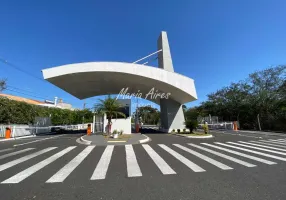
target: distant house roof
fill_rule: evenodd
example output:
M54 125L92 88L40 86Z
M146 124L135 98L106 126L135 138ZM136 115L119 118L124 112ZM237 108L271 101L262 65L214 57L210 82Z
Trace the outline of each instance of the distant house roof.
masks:
M25 103L36 105L45 104L45 102L40 101L26 98L17 96L15 96L7 94L0 93L0 97L5 97L11 100L13 100L23 102L27 102Z

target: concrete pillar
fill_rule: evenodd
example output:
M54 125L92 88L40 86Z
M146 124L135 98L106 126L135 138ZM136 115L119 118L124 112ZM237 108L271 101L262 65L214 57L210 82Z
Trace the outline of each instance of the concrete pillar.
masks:
M170 72L174 72L174 70L171 56L169 44L166 32L162 31L159 37L157 42L157 46L158 50L162 49L162 51L158 53L158 67Z
M169 99L160 99L161 119L161 126L165 132L170 132L174 129L181 129L185 128L185 120L183 111L182 106L179 102L172 100L172 93ZM168 40L166 32L162 31L159 37L157 42L157 46L158 50L162 49L162 51L158 53L158 67L168 71L170 72L174 72L174 71L171 54Z
M181 104L171 99L160 99L161 119L161 126L165 132L170 132L174 129L184 129L185 127L185 120L183 111L182 106Z

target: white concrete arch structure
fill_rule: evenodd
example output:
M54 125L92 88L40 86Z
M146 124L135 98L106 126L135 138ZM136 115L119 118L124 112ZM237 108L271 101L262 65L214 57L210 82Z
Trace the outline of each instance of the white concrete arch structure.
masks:
M194 80L185 76L178 74L174 72L166 33L163 31L158 40L158 50L163 49L158 55L159 68L139 64L118 62L95 62L79 63L60 66L42 70L44 79L55 85L76 97L82 99L100 95L113 94L119 94L126 90L128 94L135 93L137 96L141 94L141 98L145 98L158 104L160 104L161 110L161 124L164 129L169 132L173 129L180 129L184 128L184 117L182 109L182 104L196 100L197 96L195 87ZM150 95L153 88L154 94L158 94L157 99ZM159 93L162 95L164 92L164 95L159 97Z

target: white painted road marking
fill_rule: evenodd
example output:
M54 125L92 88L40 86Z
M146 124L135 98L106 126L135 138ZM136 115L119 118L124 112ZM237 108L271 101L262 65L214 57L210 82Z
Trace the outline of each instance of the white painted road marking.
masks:
M0 159L2 159L12 156L20 154L34 149L36 148L28 148L26 149L21 150L14 152L10 153L0 156Z
M163 158L158 155L148 144L144 144L142 145L145 150L157 166L160 169L163 174L176 174L176 172L165 162Z
M14 149L15 148L6 148L8 149L4 149L0 150L0 154L2 152L10 151Z
M277 163L270 161L264 159L249 155L239 152L225 148L214 145L213 145L206 143L200 143L217 149L219 149L230 153L244 157L260 162L271 165L276 164L277 164Z
M227 143L236 145L245 147L255 149L264 151L278 154L282 155L286 155L286 153L284 153L272 150L262 148L256 147L250 145L246 145L232 142L227 142Z
M184 164L195 172L205 172L205 170L191 161L186 158L172 149L163 144L158 144L158 145L173 156Z
M270 139L270 141L286 141L286 139Z
M127 170L128 177L135 177L142 176L142 174L136 158L135 151L134 153L133 146L131 145L125 145L126 156Z
M44 160L30 167L23 171L2 182L2 184L13 183L18 183L25 179L36 172L43 168L49 164L53 162L67 153L73 149L77 147L75 146L70 146L72 147L68 147L65 149Z
M102 155L98 163L90 180L94 180L105 179L106 175L110 162L113 150L114 149L114 145L108 145L105 149L105 150Z
M275 147L268 146L264 145L258 144L247 142L239 141L240 143L254 145L255 146L267 148L281 151L285 151L286 153L286 149L283 149Z
M265 142L254 141L250 141L253 143L257 143L266 145L279 147L286 148L286 145L282 145L269 143Z
M207 148L203 147L202 147L191 143L187 144L192 146L208 152L213 154L224 158L232 161L245 166L248 167L256 167L256 165L243 161L239 159L237 159L233 157L217 152ZM206 143L201 143L204 144Z
M11 167L18 164L28 160L45 153L57 148L58 147L50 147L42 150L28 155L15 160L9 162L2 165L0 165L0 171L2 171Z
M273 141L269 141L259 140L260 141L270 143L278 144L282 145L286 145L286 143L284 142Z
M281 157L273 155L260 152L252 150L239 147L235 146L222 143L218 142L214 142L214 143L225 146L237 149L244 151L245 151L256 154L261 155L272 158L284 161L286 161L286 158Z
M70 173L72 173L75 169L90 153L94 148L96 146L89 146L87 147L73 159L67 164L62 168L48 180L45 182L49 183L58 182L62 182L68 177Z
M239 134L237 133L232 133L220 132L216 132L218 133L230 135L235 136L240 136L247 137L258 138L262 138L260 137L252 136Z
M18 144L13 145L14 147L19 146L25 145L28 144L42 141L55 138L56 138L64 135L58 135L60 136L55 136L42 139L38 140L34 140L29 142Z
M234 169L226 165L211 158L197 152L183 146L179 144L172 144L175 146L181 149L198 157L201 159L202 159L208 162L221 169L225 170L229 170Z

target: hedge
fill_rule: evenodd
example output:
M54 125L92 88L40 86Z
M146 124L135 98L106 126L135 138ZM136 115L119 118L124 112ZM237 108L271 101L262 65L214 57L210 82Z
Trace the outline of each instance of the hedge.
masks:
M51 117L52 125L57 125L81 124L84 116L84 123L91 123L93 118L93 114L90 110L86 109L82 110L74 110L74 111L66 109L54 108L40 106L28 104L24 102L20 102L1 97L0 100L0 124L33 124L35 117Z

